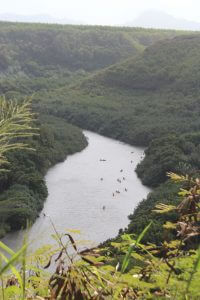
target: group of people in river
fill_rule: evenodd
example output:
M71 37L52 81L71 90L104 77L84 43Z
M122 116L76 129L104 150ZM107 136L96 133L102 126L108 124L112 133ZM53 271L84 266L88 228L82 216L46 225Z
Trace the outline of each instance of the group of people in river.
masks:
M117 182L121 184L122 182L126 180L126 179L123 175L122 179L118 178L117 177ZM119 190L115 190L117 191L113 192L112 196L113 195L114 198L116 192L116 194L120 194L120 191ZM125 186L124 191L127 192L128 192L128 190ZM123 169L121 169L120 172L121 174L123 171Z
M124 176L120 178L117 178L117 182L121 184L125 181L126 181L126 179ZM121 193L119 189L115 190L112 194L113 197L117 196L116 195ZM107 161L106 159L102 159L101 157L100 161L103 162ZM124 189L125 192L128 192L128 190L126 186ZM120 173L122 173L125 171L122 169L120 169ZM105 204L102 208L104 211L106 208ZM102 177L99 179L102 181L105 179ZM131 160L130 162L132 165L133 161L133 160ZM133 151L130 153L132 154L135 152ZM141 159L143 156L142 154L142 156Z

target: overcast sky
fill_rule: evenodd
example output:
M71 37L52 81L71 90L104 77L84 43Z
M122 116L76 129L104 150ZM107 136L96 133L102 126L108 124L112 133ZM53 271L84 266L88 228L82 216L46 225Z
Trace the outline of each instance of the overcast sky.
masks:
M105 24L112 25L126 23L127 21L131 21L138 16L144 11L154 9L166 12L176 17L183 18L194 21L200 21L200 0L0 0L0 14L5 13L10 13L27 15L40 14L47 14L57 18L66 18L74 20L82 21L88 24Z

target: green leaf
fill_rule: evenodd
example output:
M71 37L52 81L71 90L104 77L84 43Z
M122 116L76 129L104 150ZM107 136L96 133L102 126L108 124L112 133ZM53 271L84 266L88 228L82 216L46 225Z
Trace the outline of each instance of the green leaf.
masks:
M186 295L189 291L189 290L193 277L196 272L200 267L200 246L197 252L197 258L193 267L193 269L190 275L190 277L188 281L186 291Z
M176 229L176 224L175 223L167 222L162 226L166 229Z
M191 192L187 190L181 188L179 193L177 194L180 196L186 197L184 196L191 194Z
M11 257L3 268L1 268L0 272L0 276L4 273L10 268L12 267L13 263L17 262L19 257L24 253L25 250L26 252L27 246L28 245L23 245L23 247Z
M167 205L160 203L156 205L156 209L154 210L153 211L153 212L160 213L160 214L167 213L176 209L176 206L171 205Z
M20 286L21 288L23 284L22 279L19 272L18 272L16 268L11 265L11 267L10 265L11 270L18 280ZM7 257L1 253L0 254L0 255L6 264L7 263L9 262L9 261Z
M6 252L11 255L14 255L16 253L14 251L7 246L2 242L0 240L0 248L1 248Z
M121 271L123 274L126 270L128 266L130 261L131 255L134 250L140 242L151 226L152 224L152 220L145 228L142 232L137 238L135 243L131 244L123 260L122 265Z

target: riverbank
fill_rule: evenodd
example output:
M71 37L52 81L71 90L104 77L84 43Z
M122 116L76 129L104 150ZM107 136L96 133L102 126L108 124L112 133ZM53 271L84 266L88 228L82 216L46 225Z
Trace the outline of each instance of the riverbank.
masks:
M36 151L14 151L9 153L8 158L10 162L9 171L5 173L1 173L0 188L0 237L3 237L8 232L16 230L26 226L27 218L31 223L35 221L43 207L45 201L47 197L48 193L44 177L48 169L57 163L62 161L70 154L81 151L83 149L87 146L87 141L81 130L74 126L69 124L63 120L50 116L40 116L37 122L37 126L39 129L39 135L29 139L28 144Z

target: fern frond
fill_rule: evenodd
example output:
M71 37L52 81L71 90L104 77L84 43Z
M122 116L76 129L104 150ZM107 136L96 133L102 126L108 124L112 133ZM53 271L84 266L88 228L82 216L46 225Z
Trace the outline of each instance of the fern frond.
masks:
M176 173L171 172L167 172L167 176L172 180L176 182L179 182L188 181L189 177L188 179L188 175L185 176L176 174Z
M153 212L160 213L160 214L167 213L176 209L176 206L171 205L167 205L160 203L156 205L155 208L157 209L153 210Z

